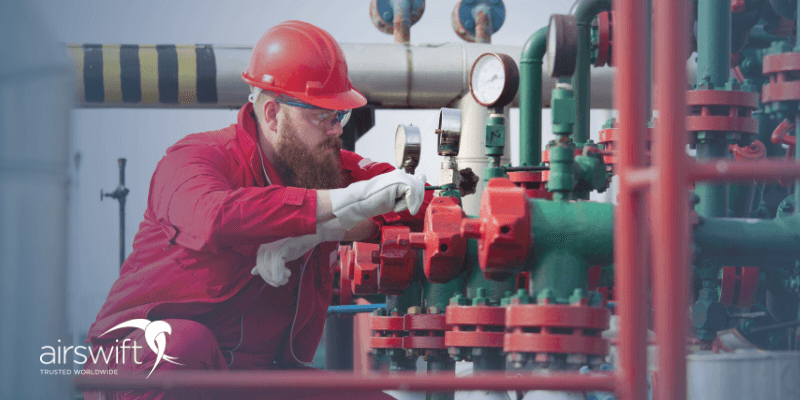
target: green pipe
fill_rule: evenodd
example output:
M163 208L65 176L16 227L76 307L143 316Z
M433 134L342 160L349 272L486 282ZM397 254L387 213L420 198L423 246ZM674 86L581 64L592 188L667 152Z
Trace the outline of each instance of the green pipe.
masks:
M588 267L595 265L608 265L613 263L613 205L605 203L581 202L565 202L530 199L529 204L531 214L532 232L535 242L527 256L526 265L533 266L531 279L535 293L547 288L556 292L556 297L567 298L577 289L586 290L588 281Z
M590 90L591 46L591 28L592 22L596 15L602 12L611 10L611 0L585 0L580 2L574 10L574 14L577 20L578 33L576 67L572 82L575 91L576 111L576 120L573 130L573 139L575 143L580 144L586 143L590 136L589 130L590 126Z
M541 162L542 100L542 64L546 49L546 43L548 27L543 27L535 32L524 45L520 60L520 85L519 89L520 103L520 166L538 166Z
M698 0L698 63L697 82L711 89L725 85L728 81L730 72L730 60L731 46L730 42L731 22L731 4L729 0ZM728 217L727 190L727 184L714 184L699 182L696 186L696 193L701 199L696 209L700 216L707 217ZM697 160L728 158L728 143L725 139L724 134L706 132L707 139L697 141Z
M573 190L575 186L574 148L568 144L563 145L558 145L548 146L550 157L550 175L546 186L548 190L553 193L553 200L558 201L570 200L570 194Z
M698 84L703 82L703 77L710 77L713 86L724 86L729 79L731 46L730 34L731 30L731 0L698 0L698 70L697 74Z
M758 266L772 266L776 260L793 261L800 258L800 216L794 215L789 217L777 218L771 220L714 218L701 219L694 233L694 242L698 250L696 258L703 258L718 257L737 262L737 264L748 263L753 263Z
M700 200L696 207L698 214L703 217L728 217L727 191L728 185L725 183L714 183L698 182L695 186L695 193L699 196ZM696 158L699 160L710 160L728 158L729 153L728 149L728 145L724 138L714 132L705 132L710 136L706 139L698 139L696 146Z
M491 280L486 278L480 268L478 261L478 247L477 240L468 238L467 245L465 274L463 275L466 279L467 297L471 300L478 297L478 289L483 289L483 295L489 304L499 304L502 298L507 297L507 291L514 292L516 280L516 274L502 280Z

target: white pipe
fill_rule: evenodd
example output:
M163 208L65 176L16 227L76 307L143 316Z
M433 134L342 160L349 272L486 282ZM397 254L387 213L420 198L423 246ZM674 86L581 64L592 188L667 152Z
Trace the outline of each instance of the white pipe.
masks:
M522 47L472 43L444 43L411 45L391 44L342 44L348 64L350 78L356 88L368 98L369 102L381 108L430 108L453 107L469 90L468 81L470 69L475 59L484 52L496 52L509 54L518 64ZM246 68L252 47L247 46L213 46L216 65L216 82L217 102L211 103L173 104L157 103L152 104L113 102L90 103L85 101L84 93L82 49L77 45L70 45L67 54L76 67L76 97L79 107L90 108L193 108L232 109L239 108L246 100L249 90L247 84L241 80L241 72ZM608 109L613 108L612 101L613 68L592 68L592 87L591 100L592 108ZM548 76L543 74L543 106L550 107L550 95L556 81ZM518 97L510 106L518 107Z

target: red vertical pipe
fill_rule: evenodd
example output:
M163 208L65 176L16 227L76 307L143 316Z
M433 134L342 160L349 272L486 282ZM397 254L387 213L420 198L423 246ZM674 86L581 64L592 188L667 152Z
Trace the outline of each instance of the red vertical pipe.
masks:
M619 300L620 332L618 397L627 400L647 399L647 362L646 357L647 335L647 264L642 251L645 246L638 242L643 236L644 211L642 194L624 178L628 172L644 166L646 119L646 84L646 63L641 61L646 57L646 42L645 21L648 16L644 2L639 0L614 0L613 5L616 18L614 52L613 57L617 71L614 94L619 112L619 173L621 177L618 198L618 206L615 212L615 290L620 296Z
M656 99L656 108L659 112L659 118L655 128L655 148L653 152L653 162L658 176L652 187L654 254L654 288L655 324L658 347L658 376L657 399L686 400L686 365L685 346L688 329L689 238L688 159L686 152L687 137L685 124L686 112L685 88L687 83L686 60L688 41L688 20L687 15L691 15L689 1L658 1L655 10L655 37L663 39L655 42L654 62L657 92Z

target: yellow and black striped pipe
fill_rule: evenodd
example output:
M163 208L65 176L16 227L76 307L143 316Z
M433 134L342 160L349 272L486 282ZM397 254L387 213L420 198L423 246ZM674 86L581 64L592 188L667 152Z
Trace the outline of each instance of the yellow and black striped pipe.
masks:
M217 64L213 45L137 45L103 44L68 44L67 49L68 56L76 65L78 101L83 106L127 107L134 106L175 107L218 107ZM243 95L241 105L247 100Z

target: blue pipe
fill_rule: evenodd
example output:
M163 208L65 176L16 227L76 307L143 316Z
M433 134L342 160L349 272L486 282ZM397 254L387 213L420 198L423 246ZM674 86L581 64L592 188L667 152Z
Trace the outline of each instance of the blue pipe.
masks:
M357 305L349 305L331 306L328 308L327 315L338 314L352 314L372 312L376 310L382 309L386 310L386 303L377 303L379 304Z

